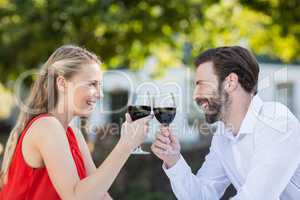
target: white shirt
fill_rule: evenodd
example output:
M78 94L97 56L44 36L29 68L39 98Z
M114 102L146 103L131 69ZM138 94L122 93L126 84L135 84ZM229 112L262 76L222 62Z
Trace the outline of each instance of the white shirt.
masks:
M221 198L228 186L232 183L237 190L237 194L231 200L300 200L300 126L298 121L285 105L274 102L264 102L256 95L252 100L245 117L242 122L240 130L235 138L231 131L225 129L223 122L218 122L218 127L216 132L213 137L209 154L206 156L205 161L195 176L182 156L178 162L170 169L163 168L170 180L172 188L176 196L180 200L216 200Z

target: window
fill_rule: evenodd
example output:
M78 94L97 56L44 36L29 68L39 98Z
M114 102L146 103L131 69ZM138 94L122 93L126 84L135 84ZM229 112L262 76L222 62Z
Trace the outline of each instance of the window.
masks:
M283 82L285 83L280 83L276 85L275 100L284 104L285 105L293 112L295 111L294 98L294 84L291 82ZM295 112L294 114L296 114Z
M124 117L127 110L128 92L127 90L116 90L109 92L110 98L111 111L112 111L110 115L110 122L112 123L116 123L120 125L121 123L125 121Z

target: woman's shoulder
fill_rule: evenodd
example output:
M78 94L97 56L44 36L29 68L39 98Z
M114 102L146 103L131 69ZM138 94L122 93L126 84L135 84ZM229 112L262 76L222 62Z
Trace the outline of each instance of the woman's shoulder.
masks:
M23 140L22 144L22 149L24 158L29 165L35 167L39 167L44 165L42 160L41 151L51 151L59 149L62 149L62 147L66 146L67 142L66 135L64 129L58 120L54 116L48 115L40 115L35 117L31 120L27 126L26 133ZM60 144L63 143L63 145Z
M53 116L49 115L47 115L45 116L36 118L32 123L28 129L27 132L35 138L39 140L42 140L46 138L48 139L52 137L56 137L63 134L64 135L65 135L65 131L62 125L59 121L58 119Z

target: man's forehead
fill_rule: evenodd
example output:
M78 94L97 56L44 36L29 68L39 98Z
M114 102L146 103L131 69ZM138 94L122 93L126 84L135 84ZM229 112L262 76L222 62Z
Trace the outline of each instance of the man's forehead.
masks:
M198 65L196 69L197 76L198 75L202 75L200 74L209 75L215 75L214 67L213 63L209 61L210 62L205 62Z
M203 63L198 66L196 72L196 76L194 78L194 82L197 84L206 84L218 81L217 74L216 76L215 72L213 68L213 65L211 65L207 63Z

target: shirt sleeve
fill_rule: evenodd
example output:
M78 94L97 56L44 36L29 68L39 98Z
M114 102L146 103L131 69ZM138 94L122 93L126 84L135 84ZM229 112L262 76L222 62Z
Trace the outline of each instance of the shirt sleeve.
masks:
M180 159L172 168L168 169L163 165L163 168L167 176L169 177L173 191L178 200L218 200L224 193L226 188L229 186L230 182L225 172L221 162L218 157L214 144L212 143L209 154L206 157L204 163L196 175L192 173L191 169L181 155Z
M294 129L289 133L284 133L286 134L282 139L278 141L274 144L270 146L260 150L262 152L256 152L259 154L268 155L261 158L264 159L257 159L256 163L249 173L244 184L237 193L237 195L230 200L263 200L270 199L279 200L280 195L284 190L288 184L300 163L300 157L299 153L300 145L299 138L300 140L300 135L299 130Z

